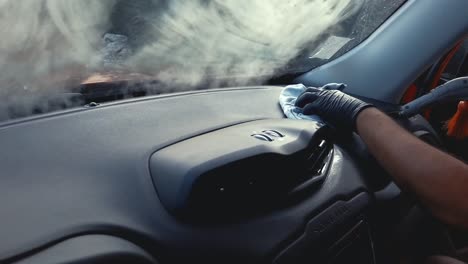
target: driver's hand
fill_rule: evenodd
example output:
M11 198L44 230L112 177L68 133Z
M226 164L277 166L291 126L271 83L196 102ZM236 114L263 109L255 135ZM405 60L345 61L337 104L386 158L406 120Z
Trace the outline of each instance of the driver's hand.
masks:
M364 109L373 105L364 102L347 94L346 94L339 90L331 90L326 88L309 88L299 96L296 102L296 106L303 108L303 114L307 115L316 114L335 127L350 130L355 130L356 120L359 113Z

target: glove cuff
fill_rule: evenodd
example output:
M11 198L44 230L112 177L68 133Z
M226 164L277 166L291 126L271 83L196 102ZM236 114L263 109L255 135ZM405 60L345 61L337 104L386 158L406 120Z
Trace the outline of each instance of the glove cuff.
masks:
M362 111L368 108L375 107L374 105L367 103L361 101L361 102L357 108L353 111L352 122L352 129L353 131L357 131L357 118Z

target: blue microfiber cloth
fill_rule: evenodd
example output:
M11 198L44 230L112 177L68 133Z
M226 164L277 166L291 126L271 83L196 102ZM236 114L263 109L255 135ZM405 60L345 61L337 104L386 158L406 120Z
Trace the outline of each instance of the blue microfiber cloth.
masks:
M300 95L308 88L302 84L296 84L294 85L290 85L285 87L282 91L279 97L279 102L284 113L287 118L294 119L299 119L317 121L321 121L320 117L316 115L304 115L301 108L295 106L295 103L299 95ZM347 86L344 84L334 83L330 83L322 87L323 89L336 90L342 90Z

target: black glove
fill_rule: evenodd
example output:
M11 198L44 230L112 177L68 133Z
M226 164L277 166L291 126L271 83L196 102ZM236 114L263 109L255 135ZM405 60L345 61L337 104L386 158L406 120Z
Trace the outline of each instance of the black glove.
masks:
M296 102L297 107L303 108L303 114L308 115L314 114L318 115L328 122L336 127L355 131L356 119L359 113L364 109L373 106L358 99L344 93L339 90L332 90L321 88L309 88L299 96Z

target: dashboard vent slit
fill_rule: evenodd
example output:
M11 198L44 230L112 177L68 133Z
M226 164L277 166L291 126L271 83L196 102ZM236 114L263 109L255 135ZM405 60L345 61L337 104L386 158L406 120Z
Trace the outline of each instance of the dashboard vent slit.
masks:
M319 144L315 145L315 147L312 147L312 151L306 161L307 167L307 171L314 175L314 176L319 175L322 173L324 168L327 163L327 157L328 157L331 150L331 144L329 143L325 140L321 140Z

